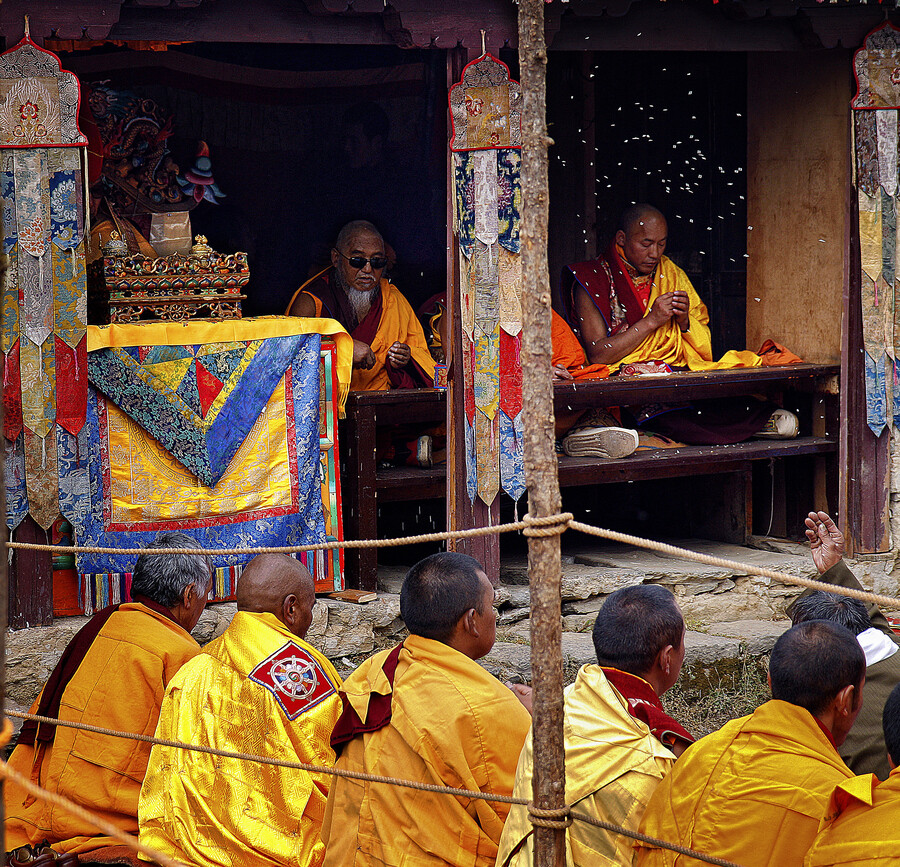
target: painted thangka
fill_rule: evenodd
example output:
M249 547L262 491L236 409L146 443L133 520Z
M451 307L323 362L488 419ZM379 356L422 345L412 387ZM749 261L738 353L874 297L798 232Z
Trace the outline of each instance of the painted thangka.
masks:
M869 34L854 59L858 90L851 104L853 111L861 261L861 293L867 411L867 424L876 435L900 422L900 384L897 351L900 340L900 305L896 305L898 237L898 135L900 108L900 31L888 22Z
M233 597L238 574L253 555L219 555L216 549L314 544L341 537L339 484L335 458L337 445L334 412L347 392L352 358L352 343L333 321L269 317L216 323L196 321L183 324L151 322L125 326L91 327L88 332L88 373L90 384L85 425L72 451L60 452L60 477L66 480L76 540L81 546L140 548L163 531L182 531L213 553L216 599ZM79 600L85 613L128 598L134 555L80 554L77 559ZM295 555L310 569L319 592L342 589L342 559L339 552L316 550Z
M510 79L508 66L486 54L464 67L461 81L451 88L449 98L453 130L450 146L454 156L455 226L459 241L460 299L465 406L467 490L469 497L491 504L501 488L516 501L525 493L523 453L522 384L520 357L522 318L520 297L521 265L519 253L520 187L520 119L521 91L518 83Z
M0 197L3 225L2 333L0 337L3 359L4 425L7 476L15 479L17 495L7 501L7 525L12 531L28 513L46 530L60 514L71 521L68 493L58 474L59 456L74 450L84 427L87 400L84 165L87 141L76 124L81 93L76 75L62 71L58 56L37 46L27 35L18 45L0 56Z

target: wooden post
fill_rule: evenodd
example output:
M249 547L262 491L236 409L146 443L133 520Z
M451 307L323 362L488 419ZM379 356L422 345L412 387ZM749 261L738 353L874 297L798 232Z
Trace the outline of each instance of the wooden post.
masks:
M523 197L521 227L523 330L521 356L523 379L523 410L525 414L524 467L529 499L529 514L535 518L560 513L561 505L554 441L554 416L551 367L551 301L547 255L548 197L548 171L546 117L546 70L547 54L544 31L544 0L519 0L518 16L520 75L523 96L521 185ZM533 677L533 739L534 753L533 800L539 809L554 809L564 806L565 778L563 735L563 674L561 640L561 571L559 535L529 537L528 567L531 598L531 657ZM565 863L565 828L535 827L535 864L539 867L562 867Z

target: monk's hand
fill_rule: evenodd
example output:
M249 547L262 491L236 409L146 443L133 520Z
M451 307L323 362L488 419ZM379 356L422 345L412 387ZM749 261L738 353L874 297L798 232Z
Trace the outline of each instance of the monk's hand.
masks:
M653 304L649 312L645 318L654 330L665 325L676 316L676 296L679 294L675 292L668 292L659 296Z
M552 381L556 382L559 381L572 381L574 378L572 374L568 370L568 369L561 365L554 364L552 367Z
M820 511L810 512L805 520L806 528L805 532L810 545L812 558L817 569L820 573L824 573L842 559L845 549L844 536L827 513Z
M371 369L374 366L376 359L371 347L366 343L354 339L353 344L353 368Z
M677 290L672 293L672 302L673 316L682 332L688 331L690 327L690 302L688 294L682 290Z
M532 699L533 691L531 686L509 682L504 683L515 695L530 714L532 714Z
M411 351L409 345L399 342L394 342L388 350L387 358L392 367L397 368L405 367L409 363L411 356Z

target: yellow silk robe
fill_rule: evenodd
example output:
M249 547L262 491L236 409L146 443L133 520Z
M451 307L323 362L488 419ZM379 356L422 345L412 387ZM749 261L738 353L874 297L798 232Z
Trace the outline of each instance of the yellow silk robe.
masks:
M612 372L627 364L651 360L664 362L674 367L684 367L696 371L745 367L760 367L763 360L753 352L747 351L730 350L717 361L713 361L708 310L695 291L687 275L667 257L663 256L658 266L645 312L645 317L659 296L666 293L681 290L687 293L690 303L690 329L683 334L674 318L656 330L629 354L619 361L609 365Z
M375 365L370 369L354 368L351 382L351 390L389 390L391 386L386 368L388 350L395 341L407 344L411 351L411 360L416 362L433 381L435 363L430 353L422 326L409 303L395 286L383 278L380 282L382 297L382 313L376 335L370 346L376 358Z
M688 748L651 797L639 831L750 867L786 867L800 864L812 843L832 790L839 783L853 776L810 712L780 700L769 700L749 716L732 721ZM670 851L635 843L635 865L694 865L694 860Z
M358 736L345 745L335 765L340 768L434 784L509 795L512 791L517 761L532 718L511 691L473 660L443 643L411 635L401 650L392 689L381 668L389 650L366 660L346 681L342 690L359 717L365 721L370 694L392 695L390 723L376 731ZM452 865L459 867L493 867L508 805L410 790L393 786L338 778L332 783L322 834L326 847L325 867Z
M340 711L339 678L331 663L309 644L292 634L273 614L237 613L225 633L207 646L169 685L163 704L156 736L226 750L320 765L333 765L330 733ZM178 860L199 867L242 865L320 865L325 851L319 837L331 777L256 763L157 746L153 749L140 800L140 841Z
M126 603L111 615L98 634L62 695L60 719L146 735L154 733L165 688L178 670L201 650L192 637L173 621L139 603ZM150 744L60 727L38 766L34 747L22 745L14 750L9 765L45 788L65 796L131 834L137 834L138 799L150 752ZM7 850L48 839L57 851L83 853L119 842L100 834L93 826L46 802L31 800L15 783L4 784Z
M564 735L566 778L565 801L577 811L636 830L652 793L674 763L676 757L650 731L648 727L629 713L626 701L608 681L598 665L585 665L580 671L575 682L566 689L564 704ZM633 842L628 838L576 821L566 833L566 867L632 864ZM533 860L533 829L525 807L512 805L501 839L497 867L531 867ZM519 760L514 791L516 798L532 798L533 752L532 737L530 733Z
M871 774L860 776L839 784L832 795L818 834L803 863L809 867L825 867L830 864L845 867L885 867L900 862L900 769L894 769L884 782L879 783L878 778Z

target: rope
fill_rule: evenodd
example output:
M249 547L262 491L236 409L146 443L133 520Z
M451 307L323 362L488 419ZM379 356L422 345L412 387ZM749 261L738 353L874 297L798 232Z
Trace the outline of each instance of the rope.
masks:
M569 811L572 819L645 843L649 846L666 849L710 864L719 865L719 867L740 867L742 866L730 861L701 853L687 847L672 843L619 826L577 811Z
M788 574L783 572L691 551L668 544L592 526L574 520L569 522L570 528L587 534L625 543L677 557L702 563L731 569L741 573L753 574L778 580L784 583L795 584L815 590L820 590L859 599L866 602L871 602L893 609L900 607L900 599L853 588L843 587L812 579Z
M654 838L564 807L544 809L536 807L531 800L516 797L450 787L305 763L282 760L256 755L207 747L140 734L117 731L91 725L9 710L7 714L12 717L81 730L104 735L229 758L343 778L390 785L433 793L526 807L532 824L556 829L569 827L574 819L657 847L671 850L719 867L741 867L736 864L675 844ZM89 820L102 831L131 846L130 840L139 845L137 841L120 831L118 836L100 824L101 818L92 819L86 811L62 797L45 791L27 781L29 786L22 786L29 792L66 808L64 802L71 804L73 813ZM21 785L22 777L3 763L0 767L0 776L8 773L10 778ZM166 867L183 867L157 854L149 854Z
M564 531L573 516L569 512L543 517L526 516L526 520L506 524L385 539L355 540L340 540L303 545L268 547L217 548L213 551L201 548L119 548L88 546L68 546L10 541L5 543L7 549L34 550L57 553L97 553L127 555L152 555L179 554L209 556L270 553L289 553L346 548L396 547L409 544L481 537L507 532L532 530L543 527L562 527L546 534L530 533L534 535L555 535Z
M568 806L557 808L539 808L532 803L534 802L528 802L528 809L529 818L533 826L554 829L566 829L572 824L573 818L572 812Z
M733 560L715 557L653 540L592 526L575 520L568 512L536 518L526 514L521 521L492 526L385 539L355 540L341 540L296 546L215 549L215 551L201 548L160 548L154 549L56 545L19 542L5 542L8 549L31 550L58 553L106 553L124 555L148 555L181 554L204 556L273 553L291 553L342 548L352 549L390 547L427 542L480 537L520 530L525 536L547 536L560 535L568 529L697 562L731 569L740 574L757 575L786 583L846 596L877 604L890 609L900 609L900 599L863 590L841 586Z
M134 853L142 855L163 867L185 867L180 863L157 851L140 843L138 839L118 828L114 825L61 795L49 791L35 784L12 768L4 761L0 760L0 777L13 782L35 798L49 802L101 831L105 835L113 838L131 849Z

